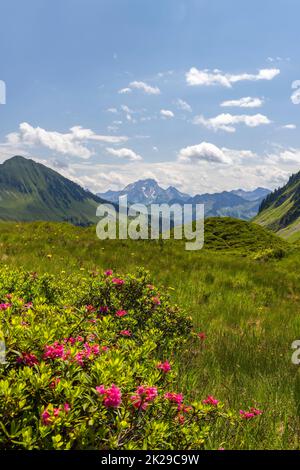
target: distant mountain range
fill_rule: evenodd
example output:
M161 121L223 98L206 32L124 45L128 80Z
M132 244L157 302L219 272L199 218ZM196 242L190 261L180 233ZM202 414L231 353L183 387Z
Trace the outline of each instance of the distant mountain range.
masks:
M264 188L258 188L253 191L246 191L241 189L232 191L225 191L220 193L191 196L178 190L173 185L164 190L154 179L141 180L127 186L121 191L109 191L96 195L73 182L46 166L21 156L15 156L0 165L0 220L31 221L39 220L60 221L65 221L78 225L86 225L97 222L96 209L99 204L108 201L116 204L120 195L127 194L129 203L141 203L147 205L154 203L177 203L181 204L188 203L194 204L202 202L205 206L205 216L229 216L247 220L255 216L262 201L270 191Z
M268 195L260 205L259 212L254 221L275 232L284 237L294 241L300 239L300 171L290 177L286 185L277 189Z
M70 222L76 225L87 225L97 221L96 214L96 208L103 200L97 196L85 190L75 183L71 181L49 168L32 160L20 156L16 156L0 164L0 220L28 221L42 220L57 221L65 221Z
M169 186L166 190L160 187L154 179L144 179L127 185L123 190L117 191L112 191L110 190L104 193L97 193L97 195L109 201L117 203L120 196L127 195L128 201L130 203L139 203L148 205L154 203L177 203L175 202L183 203L190 199L190 196L179 191L175 187Z
M140 180L127 186L122 191L108 191L104 193L98 193L98 196L117 204L120 196L127 195L128 203L141 203L147 205L154 203L160 204L165 203L171 204L176 203L182 204L187 203L193 204L200 203L205 204L205 216L229 216L247 220L255 216L263 199L270 193L270 190L263 188L258 188L252 191L246 191L242 189L211 194L205 194L193 196L178 191L175 187L171 186L166 189L161 188L154 179Z

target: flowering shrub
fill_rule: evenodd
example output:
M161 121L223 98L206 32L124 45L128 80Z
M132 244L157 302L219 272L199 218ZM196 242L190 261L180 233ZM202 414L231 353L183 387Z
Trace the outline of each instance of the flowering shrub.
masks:
M209 447L209 438L215 427L232 427L236 421L240 427L240 421L216 399L210 396L201 403L189 403L178 388L175 355L191 338L191 324L188 318L150 283L146 273L142 270L135 276L115 277L110 269L104 273L56 278L52 276L11 270L4 266L0 271L0 307L1 333L5 340L7 353L6 363L0 366L0 449L9 449L196 449Z

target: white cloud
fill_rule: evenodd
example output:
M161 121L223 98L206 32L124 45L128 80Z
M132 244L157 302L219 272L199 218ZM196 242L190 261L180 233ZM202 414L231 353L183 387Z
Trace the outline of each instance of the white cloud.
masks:
M196 124L202 125L207 128L216 131L221 130L232 133L236 131L236 125L240 124L244 124L249 127L256 127L262 125L270 124L271 122L267 117L261 114L249 115L234 115L227 113L223 113L213 118L206 119L201 115L195 117L193 123Z
M118 112L117 108L112 107L110 108L109 108L105 111L116 114L117 112L118 114Z
M189 112L192 112L192 107L185 101L179 98L179 99L176 100L175 103L178 108L178 109Z
M150 85L144 82L140 81L134 81L129 84L129 86L132 88L136 89L141 90L147 94L156 95L160 94L160 89L157 87L150 86Z
M268 155L269 160L271 163L275 163L278 165L282 164L286 164L291 165L296 164L298 168L300 161L300 149L293 148L289 148L287 149L281 149L276 153L275 153Z
M127 87L125 88L123 88L118 91L119 94L128 94L132 92L131 88Z
M259 98L249 97L245 97L235 100L229 100L225 101L220 104L221 107L231 107L250 108L255 108L260 107L262 106L264 102L263 100Z
M185 147L180 150L178 156L178 162L192 162L203 161L217 163L227 164L231 163L231 159L224 153L222 149L219 148L212 143L202 142L201 144Z
M134 112L133 110L126 105L121 105L121 107L122 111L123 111L128 114L133 114Z
M186 74L186 80L188 85L193 86L207 86L220 85L231 89L233 83L241 81L252 81L267 80L271 80L279 74L280 70L275 68L269 69L263 69L259 70L257 74L241 73L243 74L232 74L224 73L217 69L211 71L207 69L203 70L200 70L193 66Z
M134 119L132 115L136 113L137 112L133 110L126 105L121 105L121 109L126 115L126 120L132 123L136 123L136 119Z
M106 148L106 151L110 154L119 158L123 158L127 159L131 161L138 161L142 160L142 157L136 153L131 149L127 148L116 149L112 148Z
M165 72L161 72L157 73L157 78L164 78L168 76L170 76L174 74L174 71L173 70L169 70Z
M161 93L159 88L156 86L152 86L142 81L133 81L125 88L123 88L117 92L121 94L126 94L130 93L135 89L140 90L147 94L152 95L157 95Z
M80 126L73 126L68 133L62 133L55 131L48 131L40 127L34 127L24 121L19 127L19 132L7 134L7 142L11 144L30 147L38 146L42 146L59 153L86 159L90 157L94 154L85 144L90 142L119 143L127 141L129 139L124 136L112 136L95 134L91 129L86 129Z
M268 56L267 61L271 63L278 62L284 62L282 61L289 62L291 60L290 57L282 57L279 56L275 57L269 57Z
M67 170L60 171L66 176L74 180L96 192L103 192L109 189L121 189L128 184L143 178L155 178L161 186L165 188L172 185L184 192L191 194L197 194L210 193L240 188L253 189L259 186L274 188L285 183L289 175L299 169L299 163L288 164L283 162L278 165L277 161L271 162L263 155L250 159L243 165L237 164L234 156L241 153L237 150L221 149L224 153L231 152L233 164L226 164L226 175L224 165L217 162L197 160L194 164L180 161L149 162L141 161L125 162L121 166L118 162L108 164L96 163L92 165L87 165L83 163L75 163Z
M160 111L160 115L164 118L172 118L174 117L174 113L170 110L162 109Z
M291 96L291 100L293 104L298 105L296 104L300 104L300 80L297 80L292 83L292 89L295 90L292 94Z
M294 124L285 124L287 125L283 125L282 128L284 129L288 129L292 130L296 129L296 125Z

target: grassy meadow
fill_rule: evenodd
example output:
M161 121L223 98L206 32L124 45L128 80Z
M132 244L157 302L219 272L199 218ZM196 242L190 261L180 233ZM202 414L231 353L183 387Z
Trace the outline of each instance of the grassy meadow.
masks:
M90 271L102 271L109 268L120 274L135 273L139 267L145 267L149 271L154 284L158 286L161 292L169 292L173 302L183 308L192 319L194 330L205 334L205 338L196 344L186 345L176 357L180 373L178 380L181 388L190 399L201 399L210 394L223 401L236 413L254 406L264 411L254 426L247 423L228 441L226 433L222 428L218 429L218 443L222 443L224 448L249 449L299 449L300 425L298 413L300 401L299 367L291 363L292 350L291 345L295 339L300 339L300 248L276 237L258 226L228 219L208 220L206 227L206 242L203 250L192 252L184 251L184 241L167 240L153 241L110 240L102 241L96 238L95 227L81 228L66 224L52 223L0 223L0 264L33 272L53 274L59 278L74 273L84 276Z

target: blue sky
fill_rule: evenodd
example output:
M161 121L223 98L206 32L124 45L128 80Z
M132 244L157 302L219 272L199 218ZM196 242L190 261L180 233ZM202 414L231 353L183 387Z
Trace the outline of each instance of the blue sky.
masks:
M142 177L155 177L164 188L171 184L193 194L241 187L250 189L259 186L276 187L284 183L290 174L300 169L300 81L299 30L300 2L296 0L159 0L21 0L2 0L0 7L0 79L6 84L6 104L0 104L0 162L17 153L38 160L94 191L117 189Z

